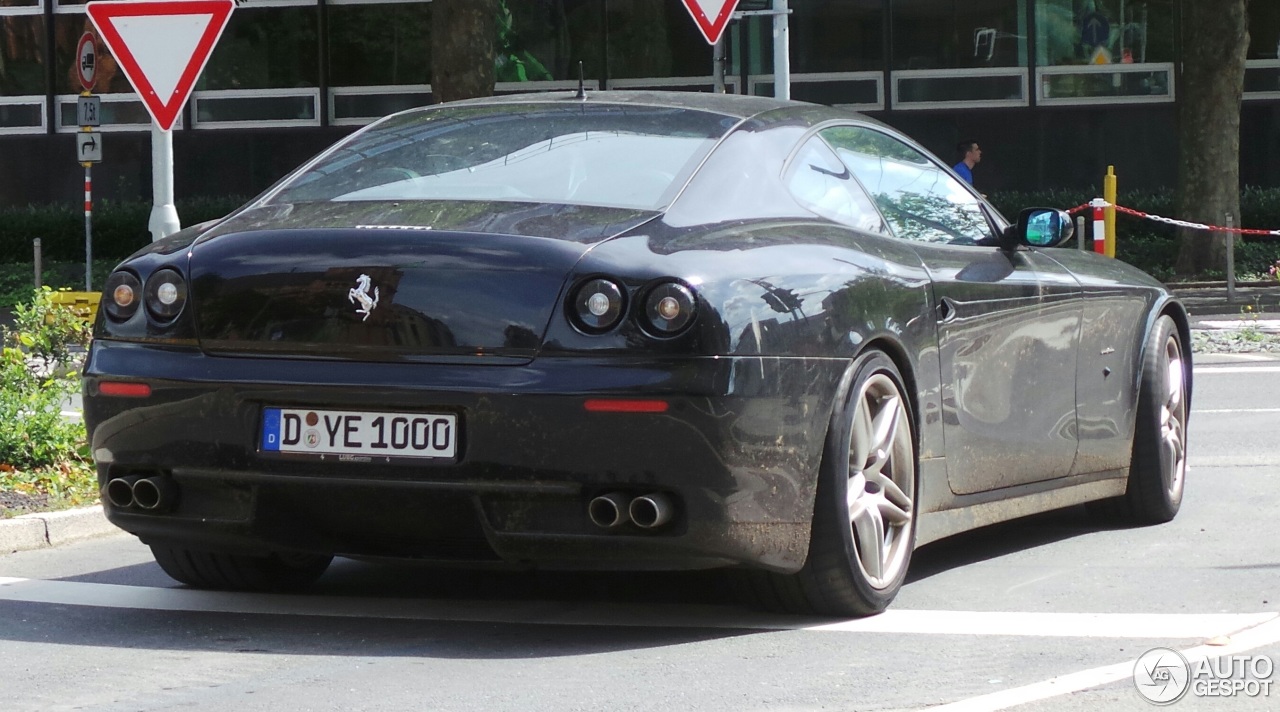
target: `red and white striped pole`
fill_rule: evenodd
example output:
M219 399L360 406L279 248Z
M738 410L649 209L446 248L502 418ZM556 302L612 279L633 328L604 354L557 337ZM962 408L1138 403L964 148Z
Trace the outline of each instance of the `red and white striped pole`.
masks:
M85 292L92 292L92 255L91 238L92 198L91 163L85 163L84 200L85 230L85 249L86 253L85 274Z
M1096 198L1091 201L1090 205L1093 211L1093 252L1106 255L1106 240L1105 209L1108 205L1107 200L1100 198Z

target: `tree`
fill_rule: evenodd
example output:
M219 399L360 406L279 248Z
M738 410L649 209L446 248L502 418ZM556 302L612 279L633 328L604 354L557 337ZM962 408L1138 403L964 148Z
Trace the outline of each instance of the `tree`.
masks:
M497 33L498 0L433 0L431 43L432 67L431 85L435 99L440 102L493 95L495 83L495 44Z
M1232 214L1239 223L1239 164L1241 108L1247 51L1249 46L1247 0L1182 0L1183 32L1182 70L1178 91L1179 168L1177 198L1178 214L1186 220L1215 225L1221 224L1226 214ZM1228 239L1237 239L1226 234L1184 229L1180 231L1180 248L1175 270L1179 275L1191 275L1222 268Z

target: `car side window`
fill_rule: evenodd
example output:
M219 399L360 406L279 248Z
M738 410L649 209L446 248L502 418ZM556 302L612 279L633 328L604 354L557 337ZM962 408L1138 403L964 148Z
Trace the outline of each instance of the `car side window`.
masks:
M938 243L972 245L993 236L992 228L977 197L935 161L917 149L890 135L869 127L841 126L823 130L820 135L835 149L837 155L871 195L896 236L913 240Z
M791 160L784 176L784 183L794 198L805 208L821 216L848 226L867 231L885 233L889 231L870 198L857 183L848 169L822 140L814 135L803 145Z

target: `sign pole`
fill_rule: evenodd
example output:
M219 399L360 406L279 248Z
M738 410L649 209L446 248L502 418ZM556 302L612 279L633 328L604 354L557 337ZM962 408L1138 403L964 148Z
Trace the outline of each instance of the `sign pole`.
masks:
M713 72L714 92L718 94L725 94L725 70L726 56L725 37L721 35L713 47Z
M181 228L174 201L174 177L172 131L164 130L153 124L152 132L153 205L148 225L153 241L157 241L175 233Z
M85 292L92 292L92 200L91 163L85 163L84 205L85 227L85 252L86 256L85 271Z
M788 0L773 0L773 30L774 97L781 99L791 99L789 51L789 15Z
M93 128L100 125L100 99L92 94L96 81L96 39L92 32L84 32L77 45L77 73L83 90L77 101L77 118L81 133L77 138L77 156L85 170L84 194L85 246L85 292L92 292L92 163L101 159L102 146L99 137L94 135Z

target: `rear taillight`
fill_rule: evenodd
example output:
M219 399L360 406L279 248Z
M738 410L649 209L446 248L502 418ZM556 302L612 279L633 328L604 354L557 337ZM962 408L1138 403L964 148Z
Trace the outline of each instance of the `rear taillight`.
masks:
M183 311L187 298L187 283L180 273L172 268L159 269L147 278L145 293L145 303L149 313L157 322L168 322L174 320Z
M625 294L619 285L607 279L596 278L583 283L573 294L570 305L570 310L575 326L586 333L597 334L610 330L620 322L625 310Z
M141 284L137 277L129 271L118 271L111 274L105 283L103 304L108 317L116 321L126 321L135 314L142 299Z
M691 324L695 316L697 305L693 291L683 284L676 282L663 282L650 289L646 294L642 315L643 325L652 333L659 336L672 336L678 334Z

